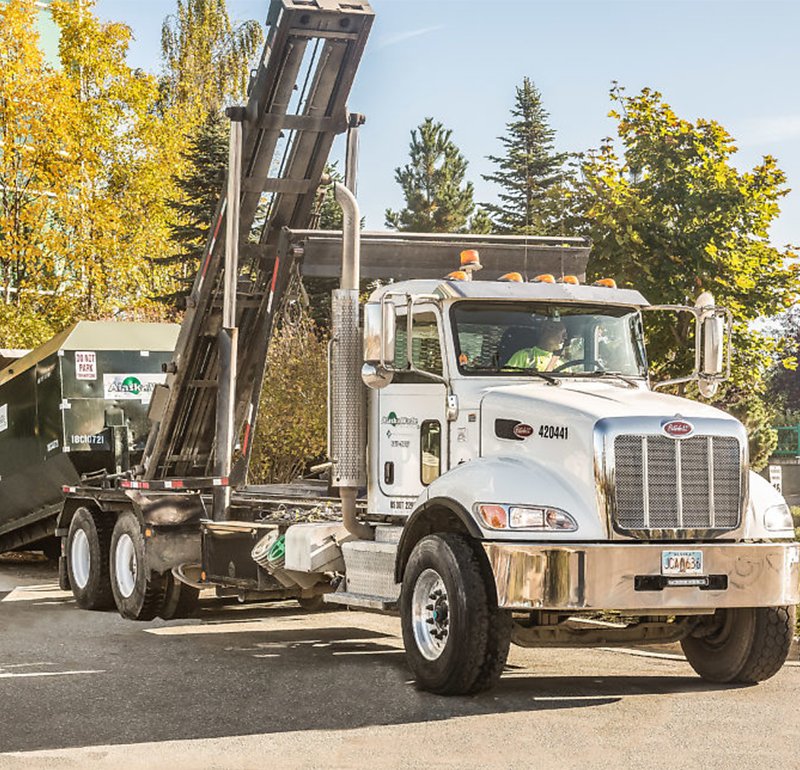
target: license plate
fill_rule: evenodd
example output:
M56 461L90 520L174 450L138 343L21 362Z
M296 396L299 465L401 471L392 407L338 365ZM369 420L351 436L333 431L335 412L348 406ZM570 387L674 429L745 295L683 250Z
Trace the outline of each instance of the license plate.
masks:
M661 571L663 576L703 575L703 555L702 551L696 550L666 550L662 552Z

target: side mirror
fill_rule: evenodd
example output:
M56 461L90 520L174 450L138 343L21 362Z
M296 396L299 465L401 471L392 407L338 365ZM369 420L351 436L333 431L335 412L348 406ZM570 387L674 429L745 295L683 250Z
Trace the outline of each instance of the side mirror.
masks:
M700 337L701 356L698 386L700 392L704 397L709 398L715 394L724 375L724 356L725 322L724 311L715 307L713 298L708 292L704 292L697 299L696 306L699 310L698 317L698 333Z
M395 305L391 302L384 301L379 303L367 303L364 308L364 365L362 369L362 379L367 386L374 389L378 389L387 386L392 380L392 369L394 365L396 326L397 321Z
M678 313L691 313L695 322L694 369L691 375L667 380L653 384L653 390L687 382L697 381L700 394L707 398L713 397L719 388L719 384L730 377L733 315L730 310L715 305L713 296L708 292L704 292L698 297L694 306L670 305L657 305L645 306L642 310L655 311L668 311Z
M371 389L378 390L388 386L393 381L393 372L374 364L364 363L361 370L361 377L364 384Z

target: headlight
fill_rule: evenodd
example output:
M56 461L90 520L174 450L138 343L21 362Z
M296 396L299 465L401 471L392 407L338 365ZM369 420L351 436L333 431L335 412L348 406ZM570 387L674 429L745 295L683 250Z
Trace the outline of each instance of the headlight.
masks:
M535 531L560 532L573 532L577 530L578 526L574 518L562 510L550 507L522 506L509 506L493 504L481 504L476 507L484 525L492 529L509 529Z
M764 514L764 524L767 529L772 531L787 530L793 530L793 522L790 510L785 503L769 507Z

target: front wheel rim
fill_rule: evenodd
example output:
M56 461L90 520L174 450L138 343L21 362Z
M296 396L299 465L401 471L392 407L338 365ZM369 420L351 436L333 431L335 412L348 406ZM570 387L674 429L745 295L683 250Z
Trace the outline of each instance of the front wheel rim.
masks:
M135 550L132 538L125 532L118 539L115 550L115 572L117 588L123 598L129 598L133 593L135 587L138 568Z
M76 529L74 533L70 547L70 564L72 572L72 576L77 588L81 589L85 588L89 580L91 565L91 555L88 538L83 529Z
M442 577L434 569L426 569L419 575L414 586L411 604L412 627L417 648L426 660L432 661L437 660L444 651L449 637L450 613L447 591Z

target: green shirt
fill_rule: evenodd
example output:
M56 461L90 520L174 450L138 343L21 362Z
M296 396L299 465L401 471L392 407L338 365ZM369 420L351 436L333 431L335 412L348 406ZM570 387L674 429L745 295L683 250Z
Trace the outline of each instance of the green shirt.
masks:
M553 353L535 346L530 348L522 349L513 354L506 364L508 368L531 369L539 371L545 371L553 358Z

